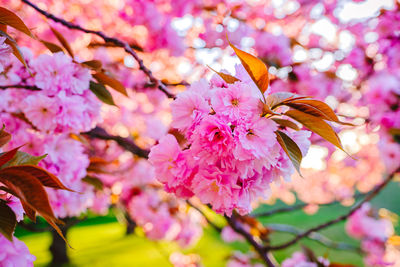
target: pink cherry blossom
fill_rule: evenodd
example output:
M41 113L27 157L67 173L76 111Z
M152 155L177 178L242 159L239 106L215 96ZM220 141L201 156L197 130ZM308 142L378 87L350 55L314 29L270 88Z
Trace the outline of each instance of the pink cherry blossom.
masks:
M240 83L236 83L226 88L220 88L215 90L211 103L214 111L219 115L227 116L230 120L235 121L244 119L247 117L252 116L257 107L258 100L251 95L250 88L246 84Z
M172 112L173 120L172 126L185 131L195 126L200 122L203 117L209 113L210 107L203 97L195 92L188 91L178 95L177 99L171 104L171 108Z
M33 263L37 258L30 253L27 246L21 241L14 237L12 242L7 239L0 233L0 248L1 246L0 255L0 266L4 267L8 267L33 266Z
M59 52L52 55L52 56L44 54L38 57L33 63L33 69L36 73L35 78L35 85L44 90L49 94L55 94L60 91L66 91L67 94L78 94L80 95L89 88L89 83L91 76L88 70L72 62L72 59L61 52Z
M22 105L22 109L25 115L37 128L41 128L44 131L50 131L54 130L56 126L55 121L56 116L59 111L60 107L55 98L49 97L41 94L29 95L24 101L24 104Z

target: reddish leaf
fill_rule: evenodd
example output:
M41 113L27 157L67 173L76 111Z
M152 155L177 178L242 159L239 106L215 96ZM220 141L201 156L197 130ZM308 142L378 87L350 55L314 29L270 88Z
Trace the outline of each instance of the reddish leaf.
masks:
M29 29L19 17L14 13L6 8L0 7L0 23L3 24L7 25L16 29L20 31L33 38L35 38Z
M98 70L102 68L102 62L98 60L89 60L91 61L86 61L81 63L83 66L88 67L94 70Z
M4 153L1 155L0 156L0 167L2 166L11 160L15 156L17 152L22 146L20 146Z
M279 131L275 131L277 138L277 140L285 152L287 154L293 165L301 177L300 167L303 155L302 154L300 149L296 143L288 136L285 133L278 130Z
M283 127L288 127L293 129L297 131L300 130L300 129L297 124L289 120L285 119L276 118L272 118L273 121L279 125Z
M11 134L7 133L9 132L4 131L4 125L3 127L0 131L0 147L1 147L8 143L11 139Z
M269 75L267 66L261 60L254 56L237 48L232 44L229 42L230 46L232 47L236 54L239 58L242 64L252 79L258 87L262 94L268 89L269 83Z
M291 102L287 102L289 103L285 103L285 105L295 109L299 110L303 112L325 120L330 120L328 116L318 109L310 105L301 103Z
M31 75L29 68L24 58L23 54L19 48L19 47L14 39L6 33L2 31L0 31L0 36L2 36L6 37L5 43L9 45L12 48L14 56L22 63Z
M0 233L4 235L9 241L12 241L13 237L13 233L14 233L17 222L15 213L13 211L6 203L6 202L0 199Z
M267 96L266 100L266 104L272 109L274 109L283 104L294 100L307 98L308 97L300 96L299 96L295 94L287 92L275 92L277 93L273 93Z
M25 213L29 219L33 221L34 222L36 222L36 211L29 206L25 201L21 200L20 200Z
M344 151L340 140L336 133L330 125L320 118L308 114L298 110L289 110L284 114L294 119L302 124L310 130L315 133L319 135L323 138L337 147Z
M100 83L107 85L111 87L122 94L126 96L128 96L126 89L123 85L122 83L108 75L103 72L98 72L94 74L93 73L93 77Z
M63 223L56 219L50 205L47 194L43 186L39 180L29 173L24 171L20 170L8 168L9 169L0 170L0 182L2 183L12 191L14 192L16 196L20 199L23 205L25 212L28 216L34 220L35 212L38 212L57 232L65 241L68 244L67 240L65 238L56 223Z
M63 48L59 46L56 44L49 42L48 42L44 40L39 41L44 44L48 50L49 49L52 53L63 52L64 52Z
M32 175L40 181L44 186L53 188L66 190L74 192L74 191L68 188L64 185L62 183L56 176L48 172L42 168L38 166L32 165L18 165L20 166L15 166L4 168L3 171L11 171L15 170L20 171L24 171Z
M321 114L320 117L330 121L345 125L354 126L353 124L349 123L341 122L338 118L334 112L330 107L330 106L323 102L318 100L308 99L298 99L300 100L295 100L290 102L289 106L292 105L301 105L298 107L307 109L317 114ZM307 113L309 113L303 110L301 110Z
M73 58L74 56L71 48L68 42L63 36L62 34L52 27L50 27L51 30L61 44L66 50L71 57Z
M50 206L47 194L43 186L39 180L29 173L21 170L7 168L0 171L0 180L3 184L9 188L23 201L30 207L35 210L40 214L55 219L53 212Z
M219 72L215 70L209 66L208 67L222 78L226 83L231 84L235 83L236 81L240 81L239 79L231 75L221 72Z

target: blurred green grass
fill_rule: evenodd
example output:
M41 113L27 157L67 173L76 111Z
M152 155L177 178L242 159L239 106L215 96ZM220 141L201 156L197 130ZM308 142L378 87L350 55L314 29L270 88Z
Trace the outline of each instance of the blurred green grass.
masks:
M93 217L73 227L68 234L68 238L74 249L68 249L68 253L72 263L67 266L138 266L171 266L168 260L169 254L180 249L176 243L156 242L147 239L137 230L135 235L125 236L125 226L117 222L112 215L104 217ZM232 250L241 250L246 251L248 248L247 244L236 242L232 244L227 244L222 241L217 233L211 228L206 228L203 236L197 245L182 252L187 253L195 253L201 256L203 265L207 267L217 267L225 265L226 259ZM328 207L321 207L317 213L311 216L307 215L301 210L261 219L261 223L274 223L289 224L301 229L305 229L334 218L346 212L349 208L339 205L335 205ZM280 261L289 256L295 251L300 249L301 244L308 246L319 255L326 255L336 262L348 263L363 267L362 259L359 255L346 251L340 251L327 248L314 241L303 239L298 245L274 253L275 258ZM16 232L16 236L26 243L31 251L37 258L34 266L45 266L51 261L51 256L48 250L51 240L50 233L31 233L19 228ZM376 207L385 208L400 215L400 188L399 183L392 183L382 191L371 203ZM354 244L359 244L356 240L349 238L344 231L344 224L343 222L319 232L332 240ZM272 233L273 244L279 244L290 239L292 235L281 233ZM263 205L256 211L265 211L285 206L281 201L272 206ZM395 232L400 233L398 225Z

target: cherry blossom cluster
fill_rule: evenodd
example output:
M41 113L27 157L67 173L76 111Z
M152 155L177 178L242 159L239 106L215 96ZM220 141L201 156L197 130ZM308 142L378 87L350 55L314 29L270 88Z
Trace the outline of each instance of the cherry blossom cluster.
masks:
M44 132L53 133L63 133L87 131L95 126L100 120L100 103L95 96L89 89L89 83L91 76L89 70L72 61L72 59L63 53L59 52L52 55L43 54L35 59L32 54L28 49L24 49L24 54L30 70L27 69L14 57L4 66L5 70L0 80L0 85L34 85L41 89L39 92L29 92L21 90L8 90L1 92L2 102L0 105L0 109L10 112L20 112L37 128Z
M109 144L111 148L105 150L106 142L97 140L92 142L95 149L99 151L98 155L101 155L104 162L108 162L119 161L120 165L106 164L101 167L101 171L96 173L94 170L89 171L89 175L98 178L102 181L103 186L102 190L96 193L93 209L100 214L106 212L112 198L118 196L118 203L135 224L142 229L147 238L153 240L176 241L181 247L185 248L196 244L202 234L202 217L196 210L188 207L185 201L178 199L171 194L165 193L160 184L155 178L154 173L154 169L147 160L139 159L135 159L124 154L122 150L114 144Z
M394 231L392 223L388 218L379 218L369 203L366 203L349 218L346 225L346 230L349 235L355 238L363 240L361 246L363 251L366 253L365 259L365 264L369 266L386 266L394 264L385 259L386 249L386 240L393 235Z
M157 179L164 184L167 191L175 193L179 197L189 197L196 195L204 203L211 204L214 210L220 213L231 214L233 209L237 209L239 213L245 214L251 211L251 203L258 198L265 198L272 182L277 181L283 176L287 181L293 172L293 168L288 158L284 153L276 139L275 132L278 128L275 122L262 116L262 108L259 91L251 81L249 76L238 65L236 77L241 80L231 84L226 83L218 76L214 76L209 83L203 80L193 84L188 90L180 94L171 105L173 119L172 126L178 129L185 137L187 141L182 149L174 136L168 135L159 140L159 144L153 147L149 156L150 162L154 165ZM298 143L305 156L310 143L308 139L310 133L306 131L287 132Z
M229 267L260 267L264 266L264 265L254 260L255 256L254 258L255 255L249 254L243 254L242 252L238 251L234 251L234 252L230 257L228 261L226 266Z
M0 260L1 266L17 267L20 266L33 266L33 263L36 259L36 257L30 253L27 246L21 241L14 237L12 242L7 239L0 233L0 245L1 249L0 254Z
M327 267L330 266L330 261L322 257L318 257L318 262L313 262L302 252L294 252L291 257L286 259L282 262L282 267L314 267L323 266Z
M90 72L61 52L51 55L43 54L35 58L29 49L23 48L24 57L28 65L28 69L14 57L10 57L2 66L4 70L0 78L0 85L9 86L9 85L36 86L41 91L32 91L19 88L15 89L11 88L0 91L0 120L14 137L6 147L12 149L23 144L24 146L21 150L36 156L48 155L41 161L40 165L59 177L65 185L81 194L75 192L47 189L52 207L58 218L78 216L93 204L93 191L89 185L82 183L81 179L86 176L86 169L89 165L89 160L82 143L73 139L68 135L91 130L100 120L100 109L101 103L89 89Z
M176 241L182 247L187 247L196 243L202 234L201 219L201 215L196 211L192 209L185 211L186 207L185 203L180 203L175 199L168 196L162 196L164 193L159 190L149 190L141 191L136 189L135 195L131 197L129 202L127 205L128 211L133 220L142 228L149 239L156 240ZM171 198L168 200L165 198Z

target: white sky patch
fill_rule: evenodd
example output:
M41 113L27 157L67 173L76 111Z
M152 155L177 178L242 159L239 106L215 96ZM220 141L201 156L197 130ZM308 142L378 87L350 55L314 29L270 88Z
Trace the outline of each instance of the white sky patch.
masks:
M392 9L394 6L394 0L368 0L366 1L357 3L349 1L346 2L341 9L337 10L336 14L343 24L352 20L360 20L378 15L379 10L383 8L386 9Z
M324 170L326 167L326 163L324 159L328 154L328 149L324 147L313 145L312 144L307 154L303 159L301 165L302 168L306 168L318 170Z
M341 131L343 132L339 133L340 139L344 148L345 151L351 154L354 154L358 152L361 148L360 144L357 141L357 133L351 130L347 130L349 131Z
M200 49L196 51L196 60L201 64L205 66L206 65L210 65L219 57L221 53L221 49L217 48L214 48L210 49Z
M236 64L240 64L240 60L235 56L234 57L230 56L223 56L222 59L222 63L221 68L228 71L229 73L234 74L235 72L235 66Z
M189 15L185 15L184 17L180 18L174 18L171 23L172 28L177 31L178 35L180 36L184 36L186 35L188 30L193 26L194 20L193 16Z
M339 35L339 48L342 50L346 51L350 51L355 43L355 39L354 37L349 31L345 30L346 31L341 31Z
M324 55L320 60L316 61L313 62L312 65L314 67L319 71L323 72L329 70L331 66L334 62L334 55L330 52L328 52L324 54Z
M326 41L333 42L336 40L337 34L337 29L335 25L330 22L327 18L322 18L314 23L311 27L311 32L315 33L315 34L323 36L323 37L328 40Z
M339 66L337 71L336 74L338 77L345 81L352 81L357 78L357 71L349 64L344 64L340 66Z
M303 47L299 46L295 46L294 48L293 59L295 62L301 62L306 60L308 56L307 57L307 52Z

